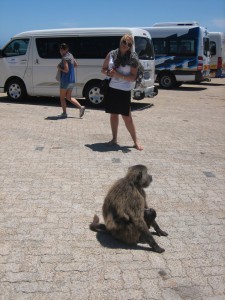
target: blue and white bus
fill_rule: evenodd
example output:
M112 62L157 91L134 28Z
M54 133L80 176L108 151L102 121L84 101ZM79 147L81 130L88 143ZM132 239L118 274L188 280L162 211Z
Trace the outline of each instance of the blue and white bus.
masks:
M162 88L168 89L180 86L183 82L199 82L207 80L208 82L210 79L210 57L209 34L206 28L202 27L201 28L197 22L185 22L181 23L157 23L152 26L154 27L143 28L150 33L154 46L156 70L155 69L156 80Z

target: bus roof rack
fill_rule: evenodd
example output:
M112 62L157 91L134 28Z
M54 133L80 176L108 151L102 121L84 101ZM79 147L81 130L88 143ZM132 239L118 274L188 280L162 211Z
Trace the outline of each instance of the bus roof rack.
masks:
M191 21L187 22L165 22L157 23L153 24L153 27L160 27L175 26L199 26L199 23L196 21Z

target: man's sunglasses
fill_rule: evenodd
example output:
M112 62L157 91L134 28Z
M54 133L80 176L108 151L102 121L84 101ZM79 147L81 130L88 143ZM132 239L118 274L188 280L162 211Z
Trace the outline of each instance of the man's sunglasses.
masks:
M123 40L122 43L127 46L130 47L132 47L132 43L126 42L126 40Z

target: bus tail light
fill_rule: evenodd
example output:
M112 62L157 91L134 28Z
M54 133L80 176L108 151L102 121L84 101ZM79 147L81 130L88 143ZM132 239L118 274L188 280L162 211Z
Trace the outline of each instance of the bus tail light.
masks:
M197 70L201 71L202 69L203 71L203 57L202 56L198 56L198 61Z

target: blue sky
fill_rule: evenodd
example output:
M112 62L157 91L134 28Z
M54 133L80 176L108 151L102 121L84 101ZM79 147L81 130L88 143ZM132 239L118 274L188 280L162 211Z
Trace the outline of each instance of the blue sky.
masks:
M0 47L2 47L11 37L20 32L38 29L45 29L77 27L147 27L152 25L157 22L187 21L194 20L199 22L201 26L206 26L209 31L220 31L225 32L225 0L169 0L95 0L68 0L62 1L54 0L41 0L37 1L25 0L14 0L8 1L1 1L0 10Z

